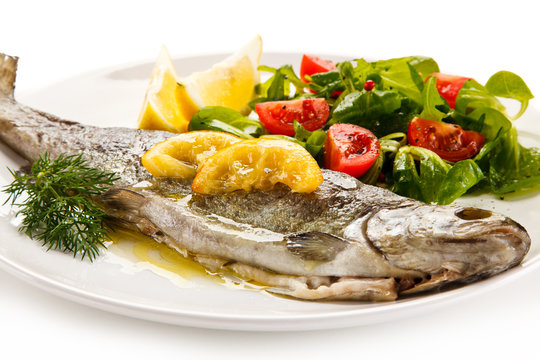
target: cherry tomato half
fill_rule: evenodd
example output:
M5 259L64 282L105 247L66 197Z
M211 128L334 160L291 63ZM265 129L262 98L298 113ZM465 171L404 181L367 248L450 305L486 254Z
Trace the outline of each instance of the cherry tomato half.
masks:
M486 136L478 132L463 130L460 126L416 117L410 122L408 130L408 141L410 145L426 148L438 154L442 159L453 162L467 159L472 157L478 153L483 145Z
M304 76L309 75L310 76L317 73L322 73L337 69L336 65L332 62L313 55L305 55L304 53L301 63L300 73L300 77L303 81L307 81Z
M282 101L278 101L259 103L254 106L261 122L267 130L273 134L279 134L283 135L294 136L295 132L293 128L293 123L296 119L306 130L313 131L319 129L326 123L329 115L329 106L325 99L319 98L314 98L310 99L306 99Z
M324 166L329 169L346 173L354 177L359 177L369 170L376 160L380 153L380 145L378 140L374 134L366 129L356 125L343 123L332 125L328 130L324 153Z
M455 104L457 96L459 92L463 86L465 82L472 78L458 76L439 73L434 73L428 76L428 79L431 75L436 78L436 85L440 95L446 100L451 108L455 108Z

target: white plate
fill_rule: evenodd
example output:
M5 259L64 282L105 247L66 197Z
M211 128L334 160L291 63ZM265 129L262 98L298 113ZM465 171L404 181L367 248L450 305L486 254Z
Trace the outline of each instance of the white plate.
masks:
M176 275L164 276L135 262L106 253L95 262L81 261L65 254L52 251L46 252L39 244L18 233L6 205L0 208L0 267L5 270L45 290L80 303L116 313L159 322L207 328L268 331L279 330L310 330L362 325L392 320L432 310L449 302L460 300L503 285L538 266L540 252L537 243L540 238L540 226L536 223L540 216L539 194L520 197L507 197L504 201L488 196L463 198L460 202L505 213L525 226L533 239L531 251L521 265L498 276L446 292L384 303L338 302L310 302L287 299L252 290L233 289L202 278L194 278L184 282ZM34 92L17 96L20 102L65 118L90 124L108 126L134 127L153 63L143 63L109 68L87 73ZM175 64L180 76L207 68L221 59L226 55L213 55L175 60ZM528 146L540 144L540 126L531 120L539 115L530 110L519 122L521 140ZM12 181L6 166L14 168L23 162L10 150L0 143L0 186ZM300 54L263 54L261 63L276 66L286 63L299 64Z

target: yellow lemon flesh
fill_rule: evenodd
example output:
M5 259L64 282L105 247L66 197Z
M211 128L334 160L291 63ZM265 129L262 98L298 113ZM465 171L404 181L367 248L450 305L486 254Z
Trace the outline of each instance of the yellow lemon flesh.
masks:
M191 188L196 192L206 194L213 194L230 192L241 189L247 191L256 190L269 190L277 183L283 183L290 187L292 191L309 193L314 191L323 181L322 173L316 161L302 146L286 140L266 139L255 139L251 140L243 140L221 150L204 161L198 171Z
M248 104L254 97L255 86L259 83L260 77L257 67L258 67L262 50L262 39L258 36L235 53L219 63L215 64L212 68L204 72L193 73L186 78L179 80L180 84L184 85L188 94L199 107L212 106L224 106L238 111Z
M191 118L198 108L187 94L185 87L179 85L177 81L177 76L168 51L165 46L163 46L153 69L149 85L146 92L143 107L140 113L138 121L138 128L143 129L162 130L174 132L186 132Z
M144 154L141 160L143 165L150 173L156 177L173 177L183 179L190 179L194 177L200 164L206 159L220 150L227 147L232 144L241 140L240 138L226 133L211 131L194 131L177 135L153 146L153 147Z
M200 108L208 106L222 106L241 111L254 97L254 89L261 79L257 69L262 51L262 41L259 35L242 48L224 60L216 64L206 71L193 73L182 79L178 79L169 54L165 47L163 47L154 67L142 110L139 117L139 129L149 129L166 130L176 132L183 132L187 131L190 119Z

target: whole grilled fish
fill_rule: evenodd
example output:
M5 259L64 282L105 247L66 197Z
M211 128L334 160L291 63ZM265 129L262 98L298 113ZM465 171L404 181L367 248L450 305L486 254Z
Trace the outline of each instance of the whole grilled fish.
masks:
M225 272L266 285L269 291L304 299L343 299L392 300L403 294L420 292L456 282L465 283L500 273L520 263L530 248L530 238L522 226L503 215L480 209L455 206L435 206L399 196L384 189L364 184L345 174L323 169L324 181L315 192L308 194L294 193L285 186L277 186L271 191L236 192L211 196L192 193L190 184L164 179L154 179L141 165L140 158L150 147L174 134L158 131L150 131L121 128L99 128L68 121L18 104L13 97L17 58L0 54L0 139L25 158L31 161L47 151L54 157L62 153L73 154L83 153L90 166L116 172L120 179L114 187L97 200L117 223L134 228L184 253L188 253L212 271Z

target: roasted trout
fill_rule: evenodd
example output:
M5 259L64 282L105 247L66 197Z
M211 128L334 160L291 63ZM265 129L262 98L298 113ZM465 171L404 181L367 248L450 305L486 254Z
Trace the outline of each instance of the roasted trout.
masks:
M151 146L173 135L168 132L86 126L35 110L17 103L13 97L17 58L0 54L0 139L20 155L30 161L47 151L54 157L60 154L83 154L91 166L115 172L120 178L115 186L97 200L118 225L135 229L192 257L212 271L225 273L266 285L268 291L298 298L315 300L326 299L391 300L401 295L436 289L451 283L466 283L500 273L520 263L530 248L530 238L522 226L503 215L480 209L455 206L435 206L399 196L384 189L364 184L345 174L323 169L324 181L315 192L308 194L295 193L285 186L277 186L271 191L236 192L212 196L193 193L189 184L167 179L154 179L141 165L140 158Z

